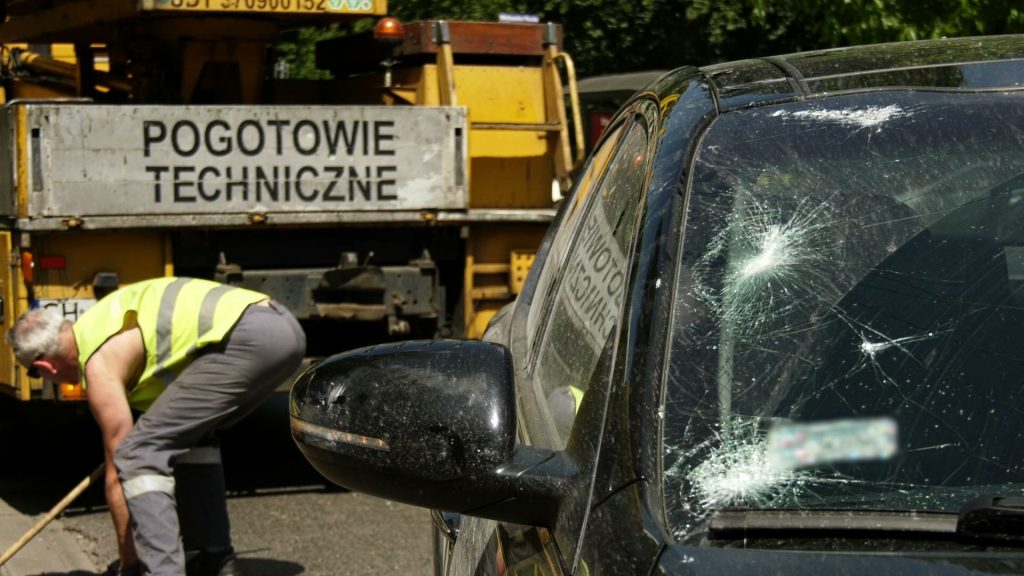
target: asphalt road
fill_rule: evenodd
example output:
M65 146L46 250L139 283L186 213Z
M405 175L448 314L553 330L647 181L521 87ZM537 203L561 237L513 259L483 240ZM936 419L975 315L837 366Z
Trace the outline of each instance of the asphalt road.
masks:
M332 576L431 575L430 515L424 510L341 490L327 484L303 459L289 437L285 394L272 397L262 408L225 435L222 446L229 492L229 505L235 546L247 574L258 576L328 575ZM0 397L0 497L23 514L37 515L46 511L102 460L98 431L85 407L49 406L28 408ZM98 486L89 489L61 518L62 526L75 534L80 545L100 570L116 557L116 546L102 492Z

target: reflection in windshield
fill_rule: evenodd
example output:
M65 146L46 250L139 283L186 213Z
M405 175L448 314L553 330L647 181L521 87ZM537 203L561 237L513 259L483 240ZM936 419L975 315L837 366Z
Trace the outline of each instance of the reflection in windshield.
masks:
M990 95L888 93L851 96L724 115L710 128L695 162L676 305L665 415L663 460L669 518L682 538L713 511L725 507L782 508L791 507L956 510L973 495L983 493L1020 494L1024 485L1024 350L1024 141L1015 126L1024 125L1024 99L1015 94Z

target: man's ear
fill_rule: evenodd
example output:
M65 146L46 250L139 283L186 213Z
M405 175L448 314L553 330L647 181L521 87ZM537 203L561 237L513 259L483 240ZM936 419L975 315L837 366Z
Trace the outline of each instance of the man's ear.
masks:
M32 362L31 367L36 370L41 378L48 379L53 379L57 373L57 369L53 362L46 359L42 358Z

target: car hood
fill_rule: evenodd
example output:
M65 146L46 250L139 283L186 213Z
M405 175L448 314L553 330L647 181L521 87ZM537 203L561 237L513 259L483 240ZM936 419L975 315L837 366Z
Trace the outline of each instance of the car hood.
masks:
M666 548L654 573L665 575L700 575L757 574L800 575L812 573L821 574L870 574L874 576L901 576L911 574L945 575L992 574L1024 573L1024 552L954 551L933 552L923 551L905 552L882 550L875 552L831 552L773 551L746 549L697 548L692 546L674 545Z

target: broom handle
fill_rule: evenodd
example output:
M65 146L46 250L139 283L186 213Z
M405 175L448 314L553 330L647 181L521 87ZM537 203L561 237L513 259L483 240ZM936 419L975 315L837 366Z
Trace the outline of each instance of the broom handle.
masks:
M2 566L41 531L83 492L91 485L97 481L105 471L106 464L102 463L89 476L85 478L14 544L0 556L0 566Z

